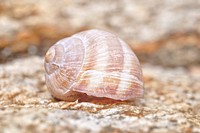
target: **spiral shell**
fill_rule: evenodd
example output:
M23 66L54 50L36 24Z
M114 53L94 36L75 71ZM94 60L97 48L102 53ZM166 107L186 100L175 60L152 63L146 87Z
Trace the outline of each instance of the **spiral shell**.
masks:
M144 89L143 88L143 83L142 72L140 64L136 56L126 43L119 38L117 36L107 32L99 30L89 30L75 34L71 37L65 38L59 41L48 50L45 57L45 68L46 72L45 77L47 86L49 90L53 96L59 99L67 100L69 96L75 92L81 93L85 93L96 97L105 97L118 100L128 100L137 98L143 96Z

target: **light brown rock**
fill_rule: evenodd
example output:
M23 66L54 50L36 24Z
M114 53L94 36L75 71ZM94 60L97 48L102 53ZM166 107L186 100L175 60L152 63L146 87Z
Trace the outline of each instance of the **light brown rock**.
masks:
M79 99L78 101L72 102L58 101L52 98L45 85L44 81L43 58L39 57L28 57L19 59L0 65L0 132L20 132L25 133L30 132L45 132L49 133L58 132L115 132L149 132L147 133L170 132L200 132L200 89L199 75L193 75L191 70L182 68L164 68L147 64L143 64L143 70L145 82L145 94L144 98L136 100L132 102L123 102L106 99L96 99L92 98L86 99Z

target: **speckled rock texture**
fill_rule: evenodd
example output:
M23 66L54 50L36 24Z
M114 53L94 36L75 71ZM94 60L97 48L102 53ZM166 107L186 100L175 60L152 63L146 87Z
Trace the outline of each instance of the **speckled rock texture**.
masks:
M120 133L125 132L135 133L133 132L160 133L200 133L200 80L200 68L199 66L187 68L178 67L172 68L165 68L155 65L143 64L142 63L145 83L145 94L144 98L128 102L116 101L109 99L89 97L88 98L78 99L73 102L59 101L53 98L52 98L45 85L44 77L43 58L35 56L24 58L14 60L5 64L0 64L0 133L8 133L12 132L25 133L43 132L48 133L61 132L92 133L97 132L101 133L108 132Z
M141 60L142 61L150 61L154 64L161 64L165 66L186 66L196 64L200 64L200 12L200 0L182 0L178 1L168 0L139 0L100 0L61 0L57 1L53 0L44 0L40 1L32 0L1 0L0 5L0 61L15 56L22 53L33 55L38 54L43 55L47 48L58 40L62 38L83 30L96 28L112 32L112 33L116 34L126 41L136 52ZM175 52L177 51L184 51L182 52ZM170 54L173 58L169 57Z

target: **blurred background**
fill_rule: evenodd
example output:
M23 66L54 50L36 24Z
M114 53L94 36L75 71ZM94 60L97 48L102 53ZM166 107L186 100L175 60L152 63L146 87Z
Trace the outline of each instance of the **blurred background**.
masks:
M4 63L19 57L38 55L43 56L48 48L60 39L71 35L82 30L93 29L95 28L105 30L116 34L128 43L138 56L141 62L145 62L159 65L172 67L181 66L185 67L196 66L200 64L200 0L180 0L176 1L172 0L120 0L61 0L39 0L0 0L0 63Z

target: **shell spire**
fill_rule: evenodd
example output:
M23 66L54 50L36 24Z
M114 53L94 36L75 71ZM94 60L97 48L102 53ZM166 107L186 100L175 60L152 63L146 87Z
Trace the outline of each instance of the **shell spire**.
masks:
M128 100L143 97L144 90L143 87L143 80L141 67L138 59L134 53L125 42L115 35L111 34L111 33L99 30L88 30L73 35L73 36L63 39L59 41L49 49L45 57L45 68L46 72L45 77L47 86L52 95L60 99L67 100L71 94L78 92L79 93L84 93L97 97L105 97L118 100Z

